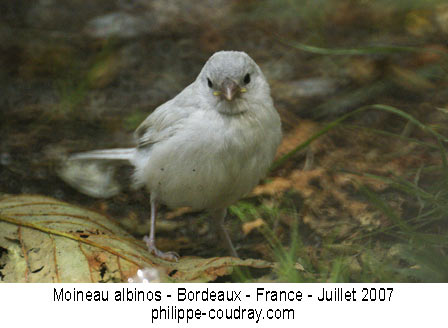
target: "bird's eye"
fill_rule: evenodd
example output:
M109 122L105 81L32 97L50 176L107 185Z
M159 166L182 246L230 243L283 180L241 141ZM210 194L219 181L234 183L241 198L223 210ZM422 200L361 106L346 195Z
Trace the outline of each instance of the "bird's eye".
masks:
M209 78L207 78L207 82L209 87L212 88L213 86L213 84Z
M246 74L243 81L245 84L251 83L249 82L251 81L250 74Z

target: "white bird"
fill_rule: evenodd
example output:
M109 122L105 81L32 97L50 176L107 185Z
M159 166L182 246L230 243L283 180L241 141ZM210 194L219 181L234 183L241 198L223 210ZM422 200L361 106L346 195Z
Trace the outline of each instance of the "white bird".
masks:
M218 223L220 231L232 254L238 256L223 225L227 207L234 203L253 189L265 175L272 162L282 137L280 117L273 104L268 83L258 65L245 52L229 51L220 51L211 56L194 82L188 86L175 97L154 110L135 131L137 143L136 148L100 150L77 154L70 157L68 162L94 163L90 166L96 170L98 161L102 163L100 167L111 167L110 161L127 161L134 167L133 182L135 187L146 187L150 194L151 214L151 226L150 235L145 238L149 251L164 259L177 260L178 255L173 252L163 252L155 247L155 223L158 204L164 204L171 208L190 207L194 210L207 210ZM62 171L62 178L81 191L95 197L108 197L119 191L110 178L100 181L90 169ZM107 176L111 176L112 170L105 170Z

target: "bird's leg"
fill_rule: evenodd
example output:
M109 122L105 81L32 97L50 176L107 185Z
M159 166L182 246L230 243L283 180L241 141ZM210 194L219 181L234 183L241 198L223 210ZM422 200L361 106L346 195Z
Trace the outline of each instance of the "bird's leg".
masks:
M155 200L151 198L151 223L150 232L149 236L145 236L143 240L146 242L148 249L150 253L154 253L154 255L165 260L173 261L177 261L179 257L178 253L172 252L163 252L158 249L155 244L155 223L157 211L157 204Z
M218 231L221 238L223 240L231 255L235 257L239 257L233 245L230 237L225 227L225 218L227 213L227 209L220 209L222 210L217 210L212 212L212 214L217 222L218 224Z

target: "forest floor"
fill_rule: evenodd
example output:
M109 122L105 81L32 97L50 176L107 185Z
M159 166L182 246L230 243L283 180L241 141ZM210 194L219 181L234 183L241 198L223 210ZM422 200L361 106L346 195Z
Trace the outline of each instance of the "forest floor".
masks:
M448 6L441 1L408 1L392 4L387 1L316 1L321 4L266 0L260 4L217 1L219 9L198 6L189 11L184 11L186 5L173 1L174 11L158 13L159 20L150 27L143 24L140 8L103 8L105 3L98 1L82 25L69 27L61 17L75 4L63 0L55 7L19 9L12 0L6 2L0 36L0 61L4 63L1 71L0 192L4 194L36 194L49 196L105 214L138 239L149 233L149 197L145 192L128 190L110 199L92 199L67 186L58 176L59 159L65 154L88 150L132 146L132 132L152 110L175 95L193 80L210 53L223 49L235 49L247 51L261 67L270 83L274 100L282 119L284 138L269 176L252 193L230 208L227 225L240 256L277 263L275 269L261 272L237 271L232 280L347 282L448 282L448 146ZM228 255L217 242L206 213L193 213L186 209L172 210L162 207L157 224L157 245L162 249L175 251L184 256L207 258ZM126 11L134 25L125 25L119 35L107 22L107 13L113 9L118 13ZM202 17L212 12L210 19L222 24L211 24ZM182 22L185 29L180 30L173 21ZM163 15L177 15L166 21ZM156 8L145 8L151 14Z

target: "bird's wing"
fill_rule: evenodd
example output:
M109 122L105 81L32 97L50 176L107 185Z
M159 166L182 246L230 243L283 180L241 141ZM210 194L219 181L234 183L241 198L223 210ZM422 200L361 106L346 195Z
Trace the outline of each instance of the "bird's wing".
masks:
M142 122L135 132L135 137L137 140L137 148L143 148L171 137L181 125L182 121L198 108L198 106L190 101L191 97L189 87L186 88L186 89L173 99L161 105Z

